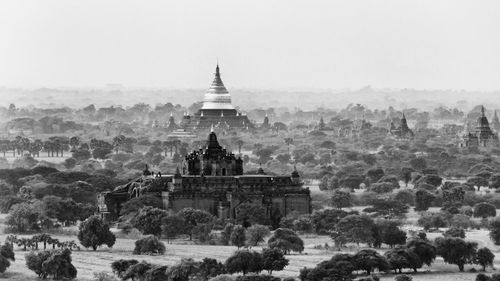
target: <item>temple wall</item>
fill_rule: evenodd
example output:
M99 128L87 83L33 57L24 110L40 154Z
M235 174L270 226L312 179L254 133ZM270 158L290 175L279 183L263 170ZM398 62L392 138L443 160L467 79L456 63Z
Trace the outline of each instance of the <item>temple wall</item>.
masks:
M310 212L310 199L309 195L301 194L293 194L291 195L286 195L284 199L285 200L286 208L285 212L288 214L292 212L297 212L303 214L309 214Z

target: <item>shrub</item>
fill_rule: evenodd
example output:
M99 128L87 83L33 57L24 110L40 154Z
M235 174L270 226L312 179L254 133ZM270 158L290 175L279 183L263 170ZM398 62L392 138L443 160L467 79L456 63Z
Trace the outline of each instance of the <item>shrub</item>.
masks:
M370 186L369 191L371 191L377 193L388 193L393 191L394 187L394 185L390 183L386 182L383 182L379 183L375 183Z
M282 280L280 278L268 275L246 275L242 276L238 276L235 280L236 281L278 281Z
M465 238L465 234L466 236L464 229L459 227L451 227L442 234L446 237L450 237Z
M123 277L125 273L128 269L130 267L133 265L137 264L139 262L136 260L127 260L121 259L117 261L114 261L111 265L112 270L118 277L123 278Z
M35 272L40 278L45 279L48 277L51 277L56 280L65 279L74 279L77 275L77 271L71 262L71 252L68 248L63 250L48 250L37 252L29 252L25 257L27 268Z
M221 275L217 276L213 278L209 279L209 281L235 281L235 277L231 275Z
M5 245L0 245L0 273L4 273L10 265L10 261L15 261L15 255L12 246L9 244L3 244Z
M411 278L413 277L408 275L402 274L404 275L399 275L395 277L395 281L410 281L414 280Z
M153 255L157 254L162 255L164 254L166 249L164 243L160 241L157 237L153 236L149 236L144 238L140 239L135 242L135 247L133 253L134 254L140 255L142 254Z
M491 277L486 275L487 274L481 273L480 273L476 275L476 279L474 280L479 281L491 281L492 279Z
M92 277L91 281L118 281L118 279L112 275L106 272L94 272L93 275L93 279Z

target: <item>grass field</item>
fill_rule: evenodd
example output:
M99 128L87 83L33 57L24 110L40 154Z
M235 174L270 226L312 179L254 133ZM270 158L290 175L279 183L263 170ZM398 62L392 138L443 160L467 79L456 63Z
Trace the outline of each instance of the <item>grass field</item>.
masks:
M237 249L233 246L221 246L197 245L186 239L178 239L169 244L165 241L167 252L161 256L140 256L132 254L135 239L118 238L113 249L101 248L96 251L88 250L74 251L72 255L73 263L78 271L78 280L91 280L93 273L102 271L111 272L110 264L114 261L120 259L132 259L143 260L156 264L172 265L183 258L191 258L198 260L209 257L223 261ZM330 250L316 249L316 245L333 244L329 236L308 235L302 237L305 244L305 251L301 254L293 254L286 257L291 261L284 271L276 272L277 276L286 277L290 276L297 277L302 267L313 267L320 262L328 259L337 252ZM467 272L474 266L469 265L465 267L466 273L458 273L458 266L445 264L439 257L431 268L423 267L418 274L412 274L415 281L451 281L455 280L474 281L476 273ZM27 253L15 247L16 260L4 275L0 274L0 280L38 280L37 276L26 267L24 257ZM498 257L494 267L500 268L500 247L494 245L489 238L487 230L473 230L467 232L466 239L477 242L480 247L488 247ZM414 224L419 215L412 210L408 214L406 228L415 228ZM3 232L6 214L0 214L0 241L4 241L6 236ZM76 235L52 235L61 240L77 240ZM394 280L394 274L384 274L380 280ZM431 240L442 234L429 232L428 236ZM349 252L356 252L360 248L353 247L343 250ZM489 268L488 273L500 272ZM479 265L473 268L480 270ZM257 251L262 247L255 247Z

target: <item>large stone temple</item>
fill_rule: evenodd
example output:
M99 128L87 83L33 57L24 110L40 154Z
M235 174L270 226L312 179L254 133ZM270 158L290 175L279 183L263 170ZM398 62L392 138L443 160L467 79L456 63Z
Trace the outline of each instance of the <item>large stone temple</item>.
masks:
M162 199L164 208L173 214L187 207L204 210L222 219L235 219L240 206L246 203L255 204L264 207L267 215L273 225L277 225L281 218L293 212L301 214L309 214L311 210L311 200L309 188L304 188L298 172L294 170L290 175L282 175L278 176L265 174L263 170L259 168L259 173L254 175L244 175L243 170L243 161L220 146L216 134L211 132L204 148L193 152L185 156L182 167L172 175L156 174L146 170L143 176L127 184L118 187L113 191L100 194L98 199L100 212L106 219L113 220L117 218L124 203L132 198L149 194L155 195Z
M463 135L458 147L483 147L494 146L498 145L499 140L498 133L493 132L490 126L488 119L485 115L485 108L481 106L481 115L478 119L474 130L470 131ZM496 122L495 119L499 120L495 112L493 120Z
M182 126L187 129L208 129L212 127L225 130L234 129L249 129L253 128L253 124L249 121L248 117L234 108L231 101L231 96L223 83L221 78L219 65L217 63L214 80L204 97L202 108L193 115L186 115L183 117Z

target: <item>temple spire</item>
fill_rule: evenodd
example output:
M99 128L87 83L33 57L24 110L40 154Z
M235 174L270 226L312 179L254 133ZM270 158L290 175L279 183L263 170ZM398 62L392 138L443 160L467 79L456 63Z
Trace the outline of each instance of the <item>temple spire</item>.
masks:
M481 109L482 117L485 117L485 109L483 105L482 105Z

